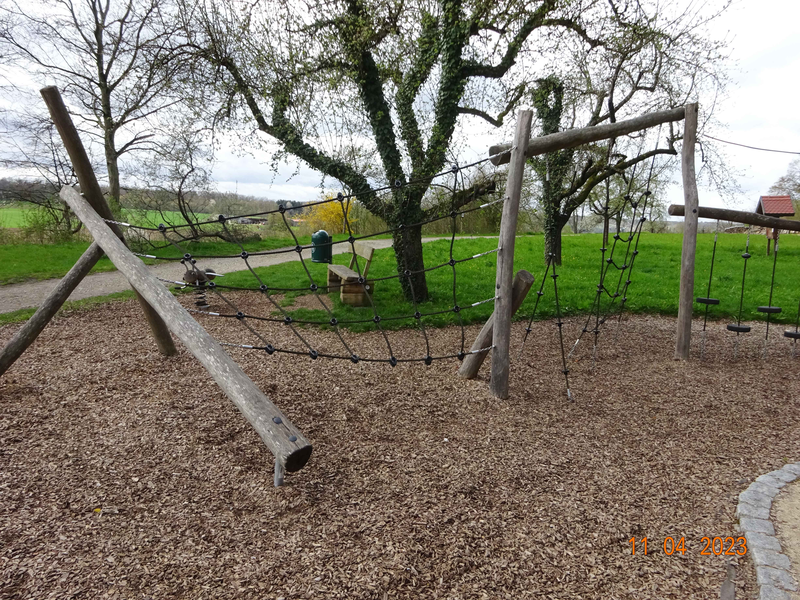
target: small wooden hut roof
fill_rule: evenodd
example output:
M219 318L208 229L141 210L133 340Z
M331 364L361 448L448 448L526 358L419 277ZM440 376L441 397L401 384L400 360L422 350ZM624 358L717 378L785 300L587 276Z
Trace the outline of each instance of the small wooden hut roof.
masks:
M774 217L795 216L795 211L790 195L782 195L780 196L761 196L755 211L756 213Z

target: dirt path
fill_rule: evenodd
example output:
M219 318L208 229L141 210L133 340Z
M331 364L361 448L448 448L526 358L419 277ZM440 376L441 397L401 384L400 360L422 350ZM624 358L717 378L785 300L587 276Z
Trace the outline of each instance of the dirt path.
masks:
M50 279L42 281L0 286L0 313L7 313L26 308L38 307L61 279ZM124 276L117 271L92 274L87 276L70 296L69 300L77 300L129 290L130 286ZM299 259L295 252L282 254L256 255L251 257L249 262L254 267L270 266ZM185 269L179 262L169 262L152 266L151 270L159 277L167 279L180 280ZM242 270L243 266L242 260L237 258L203 261L204 267L211 267L221 273L225 273ZM392 245L392 239L378 239L369 242L376 248L386 248ZM349 244L337 244L332 247L332 252L336 254L349 252ZM310 250L304 250L303 259L310 260L311 254ZM444 238L423 238L423 243Z

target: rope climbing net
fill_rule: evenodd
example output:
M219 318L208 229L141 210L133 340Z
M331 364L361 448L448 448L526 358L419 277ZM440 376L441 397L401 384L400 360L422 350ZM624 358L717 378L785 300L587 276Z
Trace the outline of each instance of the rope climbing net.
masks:
M568 353L565 346L561 304L559 300L557 280L559 276L556 269L555 254L547 254L545 271L526 327L520 350L522 354L540 304L548 279L553 282L553 293L562 367L561 371L565 379L567 398L571 401L573 397L570 387L570 363L584 335L589 334L593 335L592 364L596 361L599 335L604 324L611 319L615 319L619 325L628 297L634 264L639 253L639 243L652 193L650 189L655 161L655 156L651 163L644 190L637 195L633 189L637 165L634 165L632 174L627 180L627 189L623 197L621 213L629 215L630 227L626 234L615 234L610 248L600 247L601 257L599 279L590 311L578 337ZM607 178L605 211L608 211L610 188ZM614 284L613 273L618 273ZM624 249L624 257L619 260Z
M463 264L497 252L498 248L462 257L456 254L457 222L468 214L501 205L506 198L495 198L472 207L479 197L468 189L465 171L489 163L505 152L464 165L453 165L448 169L432 176L386 186L366 192L337 195L320 201L289 206L282 204L271 210L232 216L222 215L192 225L216 225L240 250L240 254L222 255L193 254L187 251L183 241L170 234L191 225L183 224L148 227L117 221L108 221L133 230L154 233L163 239L165 246L177 249L180 257L135 253L138 257L161 261L178 261L187 269L182 281L160 279L165 283L193 290L195 300L190 312L238 323L253 339L253 343L220 342L224 345L273 354L304 355L313 359L324 358L363 362L386 363L394 367L399 363L423 363L430 366L436 360L463 359L466 355L489 351L491 347L471 351L466 349L465 325L461 311L494 302L496 297L473 298L466 301L459 295L457 269ZM367 275L364 261L357 251L356 244L377 236L394 235L406 228L416 228L450 219L448 260L416 270L403 269L393 274L376 277ZM445 199L438 202L431 217L411 223L405 223L366 235L355 235L349 215L351 204L364 195L395 195L419 190L419 185L443 193ZM289 215L325 204L339 204L347 238L318 244L302 245L291 225ZM244 218L266 217L278 214L294 246L273 250L248 252L246 242L233 224ZM309 267L304 251L327 246L331 250L341 244L347 245L352 255L353 278L332 284L320 282ZM448 309L427 311L414 288L414 277L447 268L451 270L452 304ZM304 272L307 284L285 287L272 284L268 272L253 265L254 257L288 254L294 253ZM428 318L452 312L460 329L460 346L453 352L435 353L425 323ZM392 281L406 282L410 293L411 313L383 315L373 296L375 283ZM398 356L384 322L405 320L415 324L424 347L424 355ZM212 269L201 267L202 261L240 258L245 271L249 271L255 281L255 286L226 285L215 280L219 274ZM385 355L362 355L343 335L342 326L367 325L383 339ZM344 319L326 293L354 286L361 291L369 317ZM304 292L313 296L313 301L325 318L298 318L278 300L280 295ZM231 292L251 292L266 300L267 312L259 314L243 308L236 301L242 297ZM309 330L310 326L333 331L339 350L324 351ZM277 343L268 329L267 323L282 324L291 331L299 347ZM226 309L210 311L209 293Z

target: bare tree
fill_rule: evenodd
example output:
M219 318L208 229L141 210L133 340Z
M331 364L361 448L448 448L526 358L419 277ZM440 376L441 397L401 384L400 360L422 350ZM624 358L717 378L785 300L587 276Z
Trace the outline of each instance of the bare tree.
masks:
M167 0L37 0L22 2L10 0L0 7L0 51L8 56L17 68L25 70L34 81L53 83L59 86L84 127L101 139L109 185L109 203L115 213L119 212L120 182L120 157L145 145L153 136L153 116L178 101L173 92L187 63L180 58L178 19L167 13Z
M12 180L5 180L0 196L4 201L21 203L35 207L40 213L36 215L41 233L50 238L67 237L78 232L83 225L66 203L59 198L58 193L62 186L77 184L77 179L64 148L52 122L46 115L28 110L16 111L8 110L0 117L0 164L16 177Z

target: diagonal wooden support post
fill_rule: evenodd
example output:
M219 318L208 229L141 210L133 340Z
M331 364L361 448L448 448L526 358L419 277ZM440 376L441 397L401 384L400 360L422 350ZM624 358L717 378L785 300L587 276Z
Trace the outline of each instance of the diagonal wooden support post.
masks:
M67 151L81 187L82 193L95 211L104 219L112 220L114 217L101 191L87 154L57 87L51 86L40 89L40 93L48 107L51 116ZM178 353L168 329L155 310L154 311L135 289L136 293L159 350L163 355L170 356ZM111 228L120 240L125 240L118 226L112 224Z
M476 352L492 345L494 322L494 312L485 323L475 340L471 348L471 353L465 357L458 372L459 376L466 379L475 379L482 364L490 351ZM524 301L534 281L534 276L526 270L519 270L514 277L512 288L512 307L511 312L512 316L516 313Z
M183 308L177 300L140 260L131 253L87 202L73 189L67 186L62 189L61 196L71 207L118 269L158 313L171 330L203 365L217 383L250 423L276 458L276 483L280 482L277 474L283 470L291 472L301 469L311 456L312 446L303 435L251 380L215 339Z
M49 295L35 313L6 345L0 352L0 375L3 375L34 341L58 311L64 302L103 255L103 251L97 244L93 243Z

